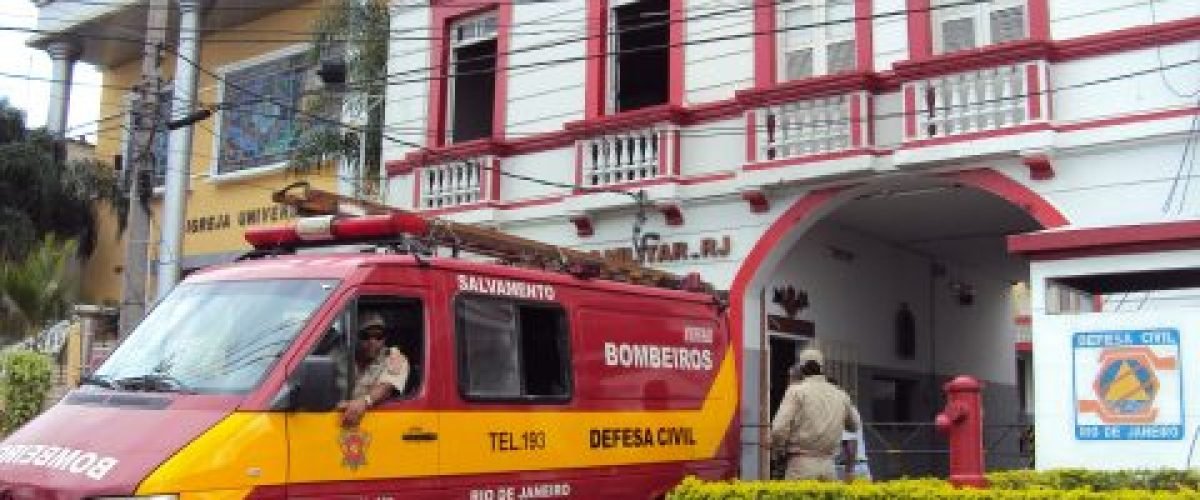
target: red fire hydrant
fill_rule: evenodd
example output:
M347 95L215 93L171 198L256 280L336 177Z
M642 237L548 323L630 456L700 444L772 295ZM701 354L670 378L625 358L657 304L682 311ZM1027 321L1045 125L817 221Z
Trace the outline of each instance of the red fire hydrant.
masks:
M986 487L987 483L984 474L984 463L982 435L982 426L981 383L969 376L960 376L943 385L947 396L947 404L944 410L935 417L935 424L938 430L949 439L949 481L957 487Z

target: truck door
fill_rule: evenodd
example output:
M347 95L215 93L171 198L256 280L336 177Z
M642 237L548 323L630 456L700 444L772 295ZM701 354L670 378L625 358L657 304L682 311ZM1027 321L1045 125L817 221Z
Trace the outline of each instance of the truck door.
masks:
M361 380L372 375L373 355L384 365L373 368L376 374L381 369L394 375L399 372L383 361L392 349L399 351L408 362L409 370L401 388L394 389L389 397L372 403L357 426L344 426L342 409L325 412L294 412L289 414L287 424L289 439L289 498L331 498L388 495L432 496L438 493L439 421L435 400L441 393L428 378L430 353L428 296L424 290L387 288L366 291L347 304L312 350L312 354L327 355L336 360L338 385L345 401L366 401L362 393L374 383Z

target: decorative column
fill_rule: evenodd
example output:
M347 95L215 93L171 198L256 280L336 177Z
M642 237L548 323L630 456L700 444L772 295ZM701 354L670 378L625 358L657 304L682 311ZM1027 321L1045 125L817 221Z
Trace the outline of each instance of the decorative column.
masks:
M193 130L191 126L181 126L169 131L168 158L165 176L165 185L161 239L157 254L158 269L156 285L157 297L161 300L177 284L181 272L183 227L191 162ZM173 85L173 98L171 104L171 120L176 123L192 114L196 97L197 69L194 63L199 61L200 0L179 0L177 4L180 16L178 46Z
M65 135L74 65L80 54L80 48L78 44L72 41L54 41L45 48L52 61L52 73L51 88L46 125L47 130L53 137L61 138Z

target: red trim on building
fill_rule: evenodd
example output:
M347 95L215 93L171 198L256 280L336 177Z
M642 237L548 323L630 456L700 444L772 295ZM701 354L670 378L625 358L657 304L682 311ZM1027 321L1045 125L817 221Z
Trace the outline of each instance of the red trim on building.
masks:
M1027 15L1029 30L1029 38L1035 40L1051 40L1048 0L1028 0L1027 7Z
M1056 126L1055 130L1062 132L1069 132L1136 123L1196 115L1200 113L1200 109L1190 105L1189 107L1172 109L1138 114L1134 114L1118 117L1060 125Z
M1058 61L1078 59L1148 48L1200 39L1200 16L1152 25L1137 26L1104 33L1055 42L1054 60Z
M742 199L748 203L752 213L764 213L770 210L770 206L769 201L764 191L760 189L745 189L740 194Z
M1044 198L1024 185L994 170L986 168L949 172L941 175L961 183L978 188L996 195L1008 201L1015 206L1023 209L1045 228L1054 228L1067 225L1069 221L1061 212Z
M412 183L413 187L412 209L419 210L422 208L420 204L421 197L420 194L421 192L422 176L416 174L420 169L413 169ZM392 168L388 166L389 174Z
M1184 249L1200 248L1200 219L1160 223L1037 232L1008 236L1008 249L1010 253L1020 254L1034 260L1049 260L1090 256L1115 255Z
M1098 294L1094 294L1092 297L1093 312L1103 312L1104 304L1105 300L1103 295Z
M804 156L767 161L743 166L742 170L747 171L754 171L775 169L828 161L843 159L853 157L872 155L872 151L866 149L858 148Z
M576 229L576 235L579 237L588 237L594 235L594 229L591 217L586 214L574 214L567 216Z
M1030 154L1022 154L1022 163L1030 170L1030 176L1032 180L1048 180L1054 178L1055 174L1052 162L1049 155L1044 153L1034 153Z
M512 3L496 0L484 0L480 2L459 3L452 0L431 0L430 18L431 36L431 71L433 76L430 80L429 105L430 113L426 131L426 144L433 147L446 145L446 131L449 118L447 114L447 85L449 58L449 25L460 19L496 9L498 26L492 137L502 141L505 135L504 131L506 123L508 54L510 50L509 29L512 23Z
M583 145L579 143L576 143L575 148L575 180L574 184L578 190L583 184L583 178L584 156Z
M1025 65L1026 81L1028 98L1027 101L1029 120L1038 120L1042 118L1042 105L1043 97L1040 84L1039 66L1035 63Z
M621 131L643 127L665 122L680 125L687 123L687 111L680 107L672 105L657 105L612 115L569 122L563 126L580 138L608 132Z
M684 218L680 207L677 202L665 202L660 204L656 207L663 216L667 226L682 226L684 223Z
M1031 132L1054 130L1053 126L1048 123L1042 122L991 130L944 136L906 142L900 149L916 149L953 143L1008 136Z
M495 202L500 200L501 176L501 160L497 157L492 157L489 171L488 186L487 185L488 193L486 201Z
M745 117L746 126L745 130L746 138L745 143L746 163L751 164L756 162L757 145L758 141L756 127L756 112L752 110L745 113Z
M1051 42L1035 40L1019 40L970 49L957 51L920 60L900 61L893 65L895 77L902 81L907 81L1025 62L1033 60L1050 59L1054 46Z
M778 217L756 242L743 260L731 284L730 293L730 329L734 344L733 349L735 353L744 352L744 339L747 334L744 330L745 306L748 286L769 254L778 246L783 238L792 231L796 224L806 219L833 200L843 187L812 191L801 198ZM742 389L742 377L737 377L739 394ZM735 373L741 373L740 356L735 358L739 365Z
M908 12L907 19L909 54L909 59L913 61L919 61L930 58L933 54L931 8L931 0L907 0L907 8Z
M799 100L836 95L862 90L879 90L881 82L875 74L867 72L855 72L829 75L786 82L772 88L740 90L734 93L736 101L747 107L784 103Z
M777 80L776 73L777 69L776 50L776 17L775 2L771 0L754 0L754 17L753 21L754 35L754 80L756 89L766 89L774 86Z
M606 53L607 46L608 4L606 0L587 0L586 19L586 40L585 87L585 94L584 117L588 120L604 116L606 108L607 67L608 59Z
M873 61L873 23L872 0L855 0L854 8L855 26L856 68L857 72L869 72L874 70Z
M668 59L669 68L668 73L669 77L668 88L668 104L676 106L683 106L685 102L685 37L686 19L684 15L686 11L684 0L669 0Z
M1031 316L1026 314L1021 314L1023 315L1018 315L1014 317L1014 324L1020 326L1030 326L1032 323Z
M671 147L672 155L670 164L671 168L669 174L673 177L678 177L681 173L681 131L677 128L672 130L671 129L672 142Z
M1032 352L1032 342L1028 341L1019 341L1015 343L1015 347L1016 351L1021 352Z

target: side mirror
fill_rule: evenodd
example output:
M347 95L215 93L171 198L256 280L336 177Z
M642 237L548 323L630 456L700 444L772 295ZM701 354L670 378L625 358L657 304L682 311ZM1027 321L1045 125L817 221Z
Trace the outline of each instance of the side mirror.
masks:
M292 386L291 409L302 411L314 411L319 412L332 410L340 400L340 396L336 381L336 363L330 356L310 355L300 363L289 379Z

